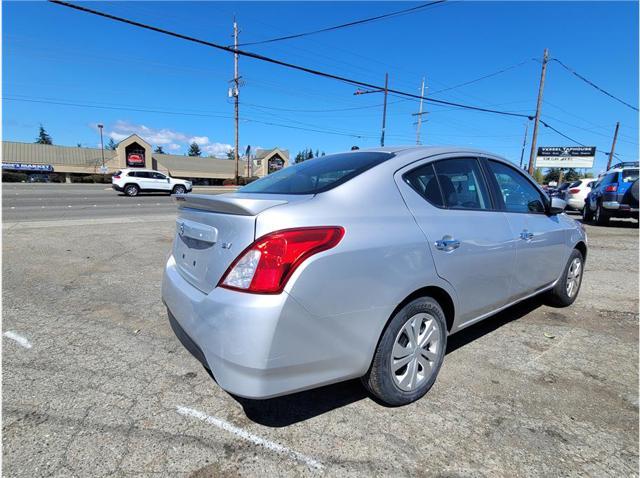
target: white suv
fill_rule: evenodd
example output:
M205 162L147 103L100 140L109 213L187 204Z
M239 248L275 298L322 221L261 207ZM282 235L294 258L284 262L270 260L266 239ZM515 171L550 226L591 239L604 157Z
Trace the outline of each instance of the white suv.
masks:
M177 179L154 170L140 169L125 169L117 171L112 178L112 185L113 189L119 192L123 192L128 196L135 196L142 192L166 192L170 194L183 194L192 191L192 182L185 180Z

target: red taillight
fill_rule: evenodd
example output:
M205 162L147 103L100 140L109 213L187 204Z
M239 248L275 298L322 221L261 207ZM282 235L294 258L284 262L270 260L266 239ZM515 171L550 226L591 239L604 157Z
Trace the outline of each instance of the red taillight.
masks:
M618 185L616 184L612 184L607 186L606 185L605 192L616 192L617 190Z
M116 179L120 179L120 176L114 176L111 178Z
M568 190L569 194L578 194L580 191L580 189L576 188L575 188Z
M224 274L218 285L225 288L253 293L274 294L280 293L295 270L303 261L315 254L335 247L341 240L344 235L344 228L336 226L288 229L270 233L258 239L240 254Z

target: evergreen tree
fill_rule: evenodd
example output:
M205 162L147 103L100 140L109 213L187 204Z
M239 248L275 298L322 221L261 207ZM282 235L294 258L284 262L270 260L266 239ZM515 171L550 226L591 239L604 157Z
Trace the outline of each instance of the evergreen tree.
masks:
M109 150L115 150L117 146L113 138L109 138L109 140L106 146L106 149Z
M232 149L228 150L226 154L227 158L227 159L231 160L235 160L235 151L232 147Z
M306 153L306 159L313 159L314 155L313 156L313 152L311 148L309 148Z
M38 144L42 144L51 145L53 144L51 136L47 133L41 123L40 125L38 138L37 138L35 143Z
M166 154L163 149L164 148L160 145L157 145L154 150L154 153L159 154Z
M188 154L188 156L194 157L198 157L201 156L201 150L199 146L196 142L192 142L189 147Z

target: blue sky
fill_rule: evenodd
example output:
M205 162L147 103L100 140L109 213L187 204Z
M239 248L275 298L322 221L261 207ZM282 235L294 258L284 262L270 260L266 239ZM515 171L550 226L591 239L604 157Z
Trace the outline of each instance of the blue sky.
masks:
M167 151L183 154L189 141L196 140L208 154L220 154L233 142L233 106L226 93L233 74L233 55L40 1L36 2L3 2L3 139L32 142L41 122L57 144L95 146L100 142L95 124L104 122L105 132L117 140L135 131ZM427 79L429 97L527 114L534 113L543 49L605 89L632 104L638 105L638 4L634 2L449 2L411 14L289 41L246 47L249 51L381 85L388 70L391 87L418 94L422 76ZM278 146L294 153L309 146L330 153L348 149L355 144L364 147L379 145L382 95L354 96L355 87L241 57L241 148ZM222 44L232 43L232 19L235 14L241 30L240 43L311 30L418 5L410 2L145 2L88 2L83 5ZM624 161L638 159L638 113L600 93L552 62L548 69L542 119L576 140L608 152L616 120L622 124L616 150ZM519 161L526 120L427 104L427 120L422 129L423 143L480 147ZM389 97L386 144L414 144L416 101ZM566 146L572 143L543 127L539 135L538 146ZM501 74L465 86L438 92L514 65L519 65ZM602 169L607 157L598 153L596 169Z

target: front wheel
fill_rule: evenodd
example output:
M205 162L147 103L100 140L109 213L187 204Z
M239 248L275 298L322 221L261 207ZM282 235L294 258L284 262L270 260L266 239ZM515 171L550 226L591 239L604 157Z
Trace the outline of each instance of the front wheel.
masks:
M551 304L560 307L565 307L571 305L576 299L580 289L582 280L584 264L584 258L580 250L574 249L571 254L563 273L555 287L549 293L549 297Z
M362 379L365 386L376 398L388 405L393 406L405 405L421 398L433 385L444 359L447 342L447 328L444 314L438 302L428 296L414 300L406 305L394 315L383 334L377 348L369 371Z
M124 191L126 195L132 197L137 196L139 192L139 187L134 184L130 184L125 187Z
M184 194L186 193L186 189L184 186L180 185L176 185L173 189L172 194Z

